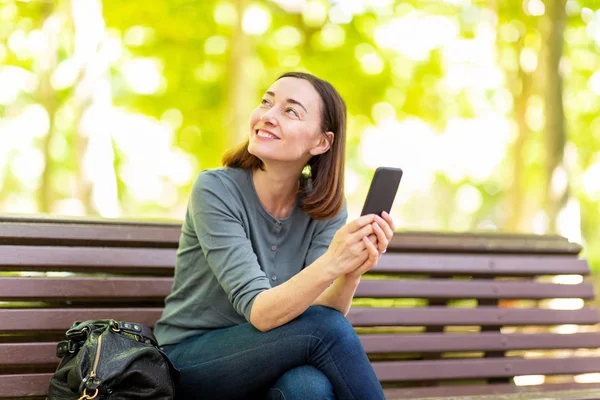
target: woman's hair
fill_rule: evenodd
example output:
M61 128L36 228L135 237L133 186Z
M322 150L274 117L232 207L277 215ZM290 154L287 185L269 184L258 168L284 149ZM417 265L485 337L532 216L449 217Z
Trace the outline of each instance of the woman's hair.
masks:
M291 77L305 80L312 84L322 100L323 106L321 110L321 131L324 135L330 131L334 133L334 139L329 150L322 154L314 156L308 161L309 176L302 176L300 188L302 197L300 207L314 219L328 219L336 216L343 207L344 197L344 178L346 127L346 106L341 96L331 84L308 73L296 72L288 72L277 78ZM223 166L250 169L264 168L262 161L248 151L249 139L241 145L226 152L222 159Z

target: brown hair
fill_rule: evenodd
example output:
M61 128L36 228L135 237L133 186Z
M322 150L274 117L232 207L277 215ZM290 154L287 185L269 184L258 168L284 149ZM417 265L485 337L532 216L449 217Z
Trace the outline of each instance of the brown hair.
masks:
M321 130L323 134L329 131L334 132L334 140L329 151L313 157L309 160L310 173L301 180L301 209L315 219L330 219L339 213L343 206L344 198L344 175L346 132L346 106L342 98L333 86L328 82L307 73L297 72L288 72L277 78L291 77L305 80L311 83L321 98L323 103L321 111ZM246 140L243 144L226 152L222 159L223 166L250 169L264 168L262 161L248 151L249 140Z

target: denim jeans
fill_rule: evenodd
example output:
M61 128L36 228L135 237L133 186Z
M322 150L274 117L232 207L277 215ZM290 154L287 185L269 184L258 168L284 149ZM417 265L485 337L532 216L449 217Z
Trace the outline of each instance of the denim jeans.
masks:
M376 400L385 398L382 389L357 335L346 318L336 310L322 306L311 306L303 314L286 324L267 332L260 332L248 323L213 331L190 338L166 349L166 353L181 373L177 393L177 399L284 399L289 400L304 399L337 399Z

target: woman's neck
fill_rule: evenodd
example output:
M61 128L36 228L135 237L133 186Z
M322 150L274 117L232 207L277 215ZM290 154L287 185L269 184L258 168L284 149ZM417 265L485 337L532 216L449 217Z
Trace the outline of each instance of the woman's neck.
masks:
M295 204L299 188L299 180L301 171L292 171L284 169L277 169L265 167L265 171L258 169L253 171L252 176L254 184L259 200L267 212L275 218L285 218L289 216Z

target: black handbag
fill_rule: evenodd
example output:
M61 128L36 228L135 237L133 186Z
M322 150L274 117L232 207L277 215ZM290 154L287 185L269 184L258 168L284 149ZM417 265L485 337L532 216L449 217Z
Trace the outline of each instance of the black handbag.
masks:
M51 378L48 396L50 400L92 399L105 400L145 399L170 400L174 399L175 385L178 376L178 372L166 356L157 346L156 339L149 328L141 324L108 320L91 320L83 322L75 322L66 333L66 340L59 342L57 346L57 356L62 359L56 371Z

